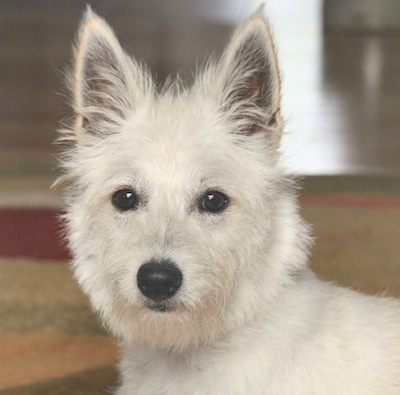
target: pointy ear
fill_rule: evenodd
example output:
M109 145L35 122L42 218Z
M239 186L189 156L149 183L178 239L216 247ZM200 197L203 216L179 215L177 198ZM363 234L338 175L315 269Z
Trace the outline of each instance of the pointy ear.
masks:
M222 94L220 99L224 109L237 121L240 129L243 133L250 134L263 130L273 134L278 143L282 127L282 120L280 111L281 93L280 75L273 41L268 24L262 14L261 8L255 14L242 24L235 32L221 60L219 74L219 84Z
M72 80L73 104L76 116L75 129L76 133L81 135L87 133L98 136L103 136L111 133L125 119L130 111L140 105L151 83L151 79L145 71L125 54L112 30L106 22L98 16L88 7L82 21L78 36L75 52Z

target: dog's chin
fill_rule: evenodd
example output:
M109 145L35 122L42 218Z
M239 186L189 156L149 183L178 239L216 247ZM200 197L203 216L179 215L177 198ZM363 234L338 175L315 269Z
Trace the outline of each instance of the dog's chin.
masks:
M147 300L134 304L116 304L111 315L105 315L106 322L113 333L130 345L146 345L154 349L162 349L168 351L180 352L213 342L217 337L220 330L222 305L212 300L207 301L197 306L188 306L181 302L172 300L155 302Z

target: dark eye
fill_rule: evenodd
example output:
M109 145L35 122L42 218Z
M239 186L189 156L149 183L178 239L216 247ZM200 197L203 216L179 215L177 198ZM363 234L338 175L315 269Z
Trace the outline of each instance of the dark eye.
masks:
M216 191L208 191L203 197L201 203L201 208L203 211L207 211L212 213L216 213L220 212L225 209L229 202L228 198L223 193Z
M139 204L139 200L137 195L133 190L129 189L123 189L114 193L112 197L112 203L118 210L122 211L135 210Z

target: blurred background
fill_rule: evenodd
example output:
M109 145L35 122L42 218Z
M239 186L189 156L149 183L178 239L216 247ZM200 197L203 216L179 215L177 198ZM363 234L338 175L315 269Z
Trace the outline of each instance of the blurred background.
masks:
M310 175L376 173L395 173L400 171L400 2L396 0L270 0L266 2L266 14L269 18L275 34L283 76L283 110L287 123L283 149L288 166L301 174ZM53 171L55 163L53 142L61 119L67 119L70 114L63 82L63 72L70 61L71 45L87 0L53 1L37 0L0 0L0 177L48 174ZM260 0L117 0L113 1L91 0L90 5L113 26L124 48L131 54L149 64L159 82L178 72L190 81L193 68L202 64L207 55L220 53L235 26L258 7Z

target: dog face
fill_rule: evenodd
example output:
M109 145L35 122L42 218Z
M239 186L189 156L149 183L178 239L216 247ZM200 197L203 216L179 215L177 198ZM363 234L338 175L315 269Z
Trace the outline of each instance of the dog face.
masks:
M276 204L284 191L285 179L278 165L278 145L282 127L280 111L280 84L272 40L265 20L258 12L237 30L219 63L210 65L198 76L191 88L184 88L178 83L158 91L146 69L131 59L124 53L108 25L88 9L82 24L75 53L74 69L70 83L74 99L75 124L71 131L64 131L63 138L72 142L63 159L66 176L71 182L67 215L68 236L74 259L73 267L79 283L89 296L94 307L115 334L132 343L144 343L156 348L180 350L211 342L223 331L251 317L253 307L273 294L290 270L273 264L279 241L280 214Z

